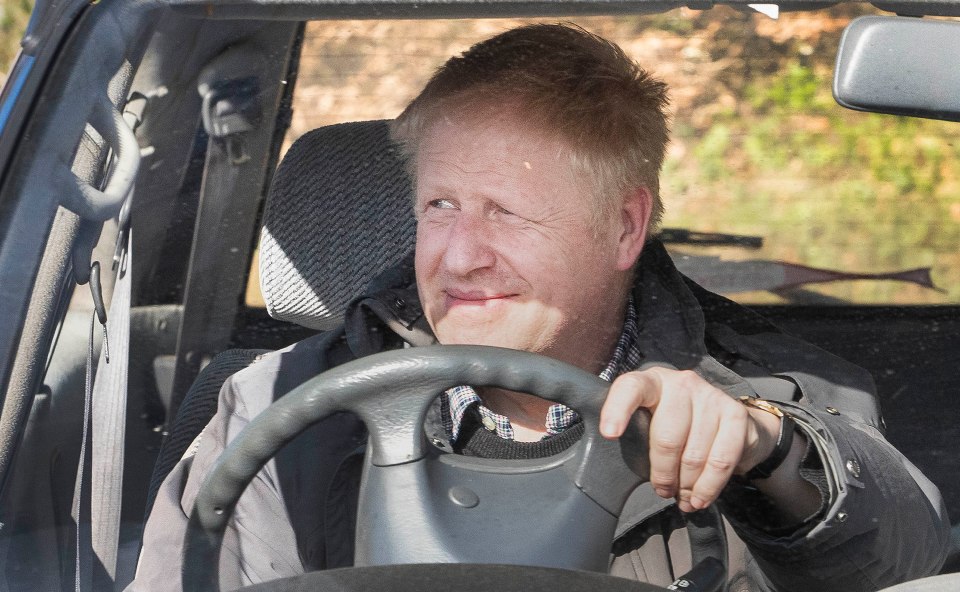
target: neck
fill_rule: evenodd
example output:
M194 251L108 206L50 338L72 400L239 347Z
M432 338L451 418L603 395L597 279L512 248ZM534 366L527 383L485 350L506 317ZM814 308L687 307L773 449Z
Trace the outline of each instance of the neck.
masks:
M547 432L545 422L548 410L554 402L532 395L503 389L487 387L478 391L484 405L492 411L509 418L514 431L515 441L539 441ZM613 316L610 323L598 328L600 333L594 335L592 342L599 345L595 348L572 348L569 355L558 355L554 352L545 353L549 356L574 365L593 374L598 374L604 369L611 359L622 330L626 312L624 305Z
M628 300L626 288L617 300L622 303L619 307L611 310L609 315L594 320L588 331L584 331L571 335L566 343L559 344L551 351L545 351L540 353L573 365L592 374L598 374L605 368L612 358L616 345L622 333L626 315L626 308Z
M495 413L508 417L514 432L514 439L518 441L539 441L546 433L545 419L549 409L553 402L532 395L495 388L482 388L479 392L484 405Z

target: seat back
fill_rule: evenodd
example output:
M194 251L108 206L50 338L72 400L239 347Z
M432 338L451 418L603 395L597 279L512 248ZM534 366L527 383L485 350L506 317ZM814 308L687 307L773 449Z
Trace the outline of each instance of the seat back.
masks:
M342 320L348 302L363 291L374 277L398 263L414 246L415 222L412 210L412 191L403 160L390 139L386 120L340 124L319 128L304 135L291 146L275 174L267 200L261 236L260 257L261 288L271 317L321 331L335 328ZM247 367L267 350L228 350L213 358L188 391L160 451L150 483L146 511L148 517L161 484L216 412L219 391L227 377Z
M319 330L328 330L338 325L342 319L347 303L365 289L370 280L386 269L395 265L413 248L415 227L412 205L412 190L402 158L390 140L386 120L341 124L320 128L302 136L287 153L274 179L264 217L260 251L261 288L271 317Z

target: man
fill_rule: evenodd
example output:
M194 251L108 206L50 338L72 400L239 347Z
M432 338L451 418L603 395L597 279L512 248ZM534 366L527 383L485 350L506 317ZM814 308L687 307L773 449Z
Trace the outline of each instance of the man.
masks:
M393 135L407 153L415 186L417 227L414 298L423 310L411 332L384 342L492 345L532 351L564 361L613 381L599 421L603 436L618 438L637 409L649 411L650 483L656 496L644 499L615 542L611 573L664 585L672 581L670 560L682 565L669 530L685 513L718 504L729 524L732 587L759 590L871 590L936 572L943 562L948 536L944 510L937 490L883 439L869 377L862 371L776 331L682 279L653 237L662 211L657 182L667 140L666 89L611 44L578 28L535 24L499 35L448 61L393 125ZM291 478L269 465L245 493L226 538L220 571L225 585L240 585L350 563L356 484L354 452L364 435L355 418L341 416L325 421L312 436L277 460L297 474ZM177 588L171 567L199 482L228 441L279 392L298 384L276 387L281 356L322 369L365 352L343 350L344 339L315 339L258 363L228 380L221 392L220 409L204 433L195 456L185 458L166 480L148 525L136 589ZM440 436L463 454L517 458L547 455L572 444L583 430L575 411L526 394L461 386L444 393L439 404ZM359 331L384 331L392 320L382 317Z

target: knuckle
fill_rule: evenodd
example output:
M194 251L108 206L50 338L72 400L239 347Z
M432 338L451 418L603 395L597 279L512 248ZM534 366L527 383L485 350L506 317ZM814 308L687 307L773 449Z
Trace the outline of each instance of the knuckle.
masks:
M679 454L682 448L682 443L672 438L661 437L663 438L656 438L653 442L653 446L656 450L673 455Z
M686 468L697 468L702 467L707 460L705 454L699 451L685 451L681 458L681 464Z
M734 416L745 417L749 414L748 407L740 402L736 399L726 394L721 392L724 398L724 411L729 415Z
M694 386L698 386L701 381L700 377L694 372L690 370L681 370L677 376L677 381L683 388L690 388Z
M726 400L723 404L719 411L719 420L725 424L746 424L750 416L748 409L745 406L725 395Z
M705 397L709 399L713 403L717 405L718 409L724 410L734 408L731 406L744 407L742 405L726 393L713 385L705 382L702 386L702 391Z
M701 499L704 503L706 507L710 506L717 498L720 492L714 490L711 488L707 488L703 489L695 488L694 491L695 495Z
M727 411L729 418L736 421L745 422L750 415L747 408L743 405L731 399L731 406L728 406L728 411Z
M640 372L634 371L620 375L615 381L621 387L628 391L635 392L644 388L647 383L647 379Z
M672 488L675 482L673 476L666 473L658 472L650 474L650 482L654 487L667 488Z
M718 472L725 472L732 471L736 464L731 459L719 457L712 457L706 462L709 468Z

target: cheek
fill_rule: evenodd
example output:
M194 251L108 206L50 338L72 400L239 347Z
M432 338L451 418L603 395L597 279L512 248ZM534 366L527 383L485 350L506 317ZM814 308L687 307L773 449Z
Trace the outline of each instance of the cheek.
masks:
M619 275L614 254L592 242L581 243L568 241L561 247L547 250L535 249L516 250L523 259L527 278L537 289L544 302L570 312L588 310L596 303L606 301L614 285L614 278Z
M417 231L415 241L415 267L419 276L420 271L434 273L437 263L442 256L445 240L442 233L436 224L432 224L422 221L417 224Z
M517 276L531 289L531 295L543 304L552 307L566 308L572 295L569 289L576 284L575 278L582 276L576 271L578 266L567 249L558 249L556 244L548 248L535 242L518 243L518 244L505 248L501 259L503 267L510 275Z
M442 251L437 248L442 243L436 239L435 233L424 231L418 225L417 237L415 245L415 257L414 262L416 282L419 297L429 321L433 315L438 305L435 287L438 281L439 265Z
M584 272L605 264L603 253L591 239L584 239L574 232L569 234L552 236L546 241L541 237L537 240L519 241L506 251L512 253L514 260L523 262L524 267L531 270L543 279L551 280L555 283L564 283L567 278L581 277Z

